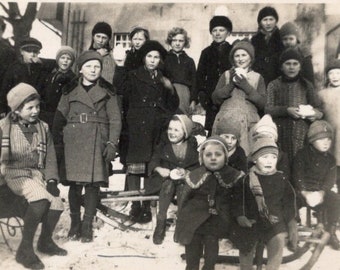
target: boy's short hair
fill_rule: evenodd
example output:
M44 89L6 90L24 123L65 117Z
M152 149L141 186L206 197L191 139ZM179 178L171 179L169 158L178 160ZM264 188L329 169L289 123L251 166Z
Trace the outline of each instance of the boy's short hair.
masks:
M309 143L313 143L314 141L325 138L328 138L332 139L333 137L333 128L327 121L323 120L317 120L311 124L307 133L307 136Z
M185 48L189 48L190 46L190 38L188 36L187 31L183 28L177 27L173 27L168 33L167 39L166 40L166 44L171 45L172 40L176 35L180 34L184 35L185 42L184 46Z

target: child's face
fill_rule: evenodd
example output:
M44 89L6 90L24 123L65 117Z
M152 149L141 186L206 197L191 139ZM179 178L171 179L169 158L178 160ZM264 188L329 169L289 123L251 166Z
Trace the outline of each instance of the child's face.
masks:
M58 62L59 70L64 71L66 71L70 69L72 63L72 59L70 55L66 54L64 54L59 57Z
M233 56L234 63L236 67L244 68L248 68L250 65L252 60L249 54L246 50L242 49L237 49L239 50L236 50Z
M101 73L101 65L99 61L100 60L90 60L86 62L85 62L82 67L81 66L80 72L83 76L84 79L89 82L93 82L97 80L100 77Z
M312 143L312 144L314 148L321 152L326 152L330 149L332 142L333 141L329 138L324 138L316 140Z
M169 124L167 132L169 141L173 144L177 144L183 141L185 137L185 133L182 126L181 122L176 120L171 120Z
M211 171L216 171L221 169L226 163L226 156L222 146L218 144L207 144L203 152L203 163L206 168Z
M264 17L260 22L260 25L262 28L263 29L267 32L272 32L273 30L276 26L277 22L274 16L268 16Z
M141 32L136 32L133 36L131 41L132 45L132 47L133 47L137 50L139 50L145 42L146 40L145 36L143 31L139 31Z
M33 63L37 62L38 58L38 56L40 52L38 49L34 48L25 48L25 50L22 50L21 48L20 52L23 58L24 63L30 64L28 63Z
M93 45L95 49L99 49L104 47L108 42L109 39L107 35L103 33L96 33L93 37Z
M185 41L185 36L182 34L178 34L172 38L171 44L171 48L176 52L180 52L184 49Z
M299 73L301 69L301 66L299 61L294 59L289 59L283 63L281 68L283 72L287 77L292 78L296 77Z
M259 157L256 161L255 165L259 171L263 174L269 174L273 173L276 169L277 161L277 155L270 153L269 153Z
M332 86L336 87L340 86L340 69L338 69L340 68L332 69L327 73L329 81Z
M227 145L227 149L228 151L232 151L236 148L237 144L237 139L235 135L231 134L221 134L220 137L221 137L226 141Z
M27 124L33 123L37 121L40 111L40 101L39 99L35 99L26 103L20 111L16 111L16 112L21 120L22 123Z
M146 54L145 59L145 65L147 69L151 71L156 69L158 66L160 62L160 53L157 51L150 51L150 52Z
M213 40L217 43L221 43L225 41L229 34L228 30L225 27L221 26L217 26L212 29L211 33Z
M286 35L282 37L282 42L285 48L288 48L295 47L297 44L298 43L297 38L295 35L291 34L290 35Z

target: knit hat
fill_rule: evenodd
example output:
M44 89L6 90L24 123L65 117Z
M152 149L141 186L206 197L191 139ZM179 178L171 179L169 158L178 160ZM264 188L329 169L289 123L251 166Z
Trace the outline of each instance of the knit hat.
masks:
M97 52L92 50L87 50L89 51L85 51L78 57L77 62L78 69L80 70L83 65L88 61L93 60L98 60L102 66L103 59L101 55Z
M317 120L311 124L307 133L307 137L310 144L311 143L319 139L328 138L332 139L333 137L333 129L332 127L327 121L323 120Z
M275 142L272 138L264 137L262 137L257 140L256 140L252 146L251 152L250 155L251 159L253 162L257 160L260 156L262 156L266 154L276 154L274 155L278 156L278 148Z
M159 52L162 59L164 60L166 56L167 52L166 50L158 41L154 40L147 40L141 48L140 51L142 59L151 51L157 51Z
M335 69L340 69L340 59L332 59L326 67L326 75L330 70Z
M33 94L39 95L36 89L32 86L28 84L24 83L19 83L8 92L7 97L7 101L8 105L11 109L11 111L15 111L23 102L24 100Z
M234 61L233 56L237 49L242 49L246 51L247 51L250 56L252 60L251 62L253 62L255 57L254 47L253 46L250 42L245 40L241 40L234 43L229 55L229 60L232 64Z
M193 128L194 125L193 122L187 115L183 114L177 114L172 117L172 120L177 120L181 122L185 135L185 139L186 139L191 135Z
M69 55L70 56L72 60L72 64L74 63L75 59L75 54L76 54L74 49L72 47L68 46L61 46L59 50L57 51L56 56L56 61L58 61L61 56L65 54Z
M262 137L268 134L272 135L273 138L275 142L277 141L278 137L278 133L276 124L273 122L272 117L268 114L266 114L253 126L251 134L252 134L252 138L255 140L260 137Z
M131 41L133 37L137 32L139 32L143 31L145 36L146 40L149 40L150 39L150 35L148 30L145 28L141 26L134 26L129 34L129 37Z
M109 40L111 39L112 35L112 29L110 25L108 23L104 22L99 22L97 23L96 23L92 30L92 36L93 36L97 33L102 33L107 35Z
M218 121L216 125L216 129L215 134L218 135L226 134L230 134L234 135L237 139L239 141L241 136L240 125L240 123L235 121L229 120L227 121Z
M296 36L297 40L299 40L299 32L298 27L295 23L291 22L286 22L288 23L283 24L280 29L280 34L281 38L282 38L287 35L292 35Z
M302 60L302 56L300 52L297 49L293 48L287 48L287 49L283 51L280 57L280 67L285 61L293 59L299 61L301 65Z
M199 162L202 166L203 162L203 152L205 148L205 147L208 143L213 142L218 144L222 146L226 156L226 164L228 161L228 155L227 144L225 140L219 136L217 136L216 135L208 138L200 145L198 150L199 152Z
M232 32L232 27L233 29L232 23L228 17L224 16L214 16L210 21L209 25L209 29L210 33L212 32L213 28L218 27L216 26L221 26L226 28L228 32Z
M19 49L25 50L29 48L37 48L35 49L40 50L42 49L42 46L41 42L34 38L30 37L23 39L20 43L19 47L21 48Z
M259 11L257 19L258 24L260 24L261 20L266 17L269 16L273 16L276 20L277 23L279 19L279 17L277 12L273 7L267 6L263 8Z

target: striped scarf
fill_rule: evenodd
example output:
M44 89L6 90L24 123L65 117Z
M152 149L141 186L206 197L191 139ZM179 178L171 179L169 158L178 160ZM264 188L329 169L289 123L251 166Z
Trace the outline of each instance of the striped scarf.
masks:
M11 153L10 146L11 142L10 141L10 136L12 121L12 113L9 113L4 120L5 121L3 126L2 129L1 152L0 162L1 164L0 170L2 175L4 175L6 166L9 163L10 159L10 151ZM42 169L46 166L44 166L47 149L47 142L46 131L41 121L39 119L35 125L35 126L38 132L38 138L39 144L38 142L37 150L39 155L38 166L39 169Z

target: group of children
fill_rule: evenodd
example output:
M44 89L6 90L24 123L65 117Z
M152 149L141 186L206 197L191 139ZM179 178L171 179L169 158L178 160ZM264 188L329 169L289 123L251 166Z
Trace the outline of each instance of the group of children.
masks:
M21 57L19 61L10 66L2 79L1 100L3 113L8 115L0 121L1 157L1 185L6 184L15 195L24 197L28 203L25 207L23 237L16 256L18 262L31 269L43 269L44 265L34 253L33 240L39 222L44 223L37 250L47 254L65 256L67 252L56 245L51 237L62 209L57 183L62 182L69 187L71 225L68 235L69 239L89 242L93 240L92 224L99 198L100 187L107 185L111 166L117 151L126 172L126 189L140 190L143 177L146 194L159 194L159 209L153 239L154 244L161 245L166 233L167 209L176 196L178 210L174 241L185 245L187 269L199 269L200 257L204 256L204 269L213 269L217 259L219 238L229 238L240 251L240 266L242 270L251 269L256 244L263 241L268 247L267 269L279 269L287 236L291 250L297 248L298 208L306 205L320 212L326 210L325 228L331 233L330 244L335 249L340 249L336 228L340 213L340 196L333 191L340 168L339 130L340 60L335 60L326 67L327 87L317 93L314 87L313 67L310 54L301 46L296 25L290 22L277 29L278 15L273 7L264 7L258 14L259 31L250 42L246 40L236 42L232 46L225 40L232 30L232 22L226 16L213 16L208 27L214 42L202 51L197 70L193 60L184 50L190 46L189 34L182 28L175 27L169 31L166 43L172 48L168 52L158 41L150 40L149 30L139 26L132 30L130 36L132 47L128 52L113 53L109 43L113 32L109 24L100 21L93 27L91 47L76 58L73 48L64 45L58 50L55 62L37 57L42 46L38 40L32 38L24 39L19 46ZM190 116L199 102L206 111L205 127L208 132L207 139L199 146L193 133L195 125ZM131 202L130 219L143 224L152 220L150 202ZM71 69L75 61L78 68L78 76ZM80 210L84 190L84 215ZM334 144L335 157L330 153Z

